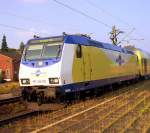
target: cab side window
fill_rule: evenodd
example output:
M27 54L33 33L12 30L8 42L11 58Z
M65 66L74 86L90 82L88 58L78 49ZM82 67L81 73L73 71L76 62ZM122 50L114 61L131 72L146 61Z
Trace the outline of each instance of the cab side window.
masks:
M78 58L82 58L82 49L81 45L77 45L76 50L76 57Z

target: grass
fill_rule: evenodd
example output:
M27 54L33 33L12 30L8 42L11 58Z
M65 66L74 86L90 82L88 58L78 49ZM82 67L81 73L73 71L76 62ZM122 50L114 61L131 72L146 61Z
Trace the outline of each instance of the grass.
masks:
M149 111L149 106L147 106L140 110L141 113L145 113L145 112Z
M8 82L0 84L0 94L5 94L10 93L19 89L19 83L17 82Z

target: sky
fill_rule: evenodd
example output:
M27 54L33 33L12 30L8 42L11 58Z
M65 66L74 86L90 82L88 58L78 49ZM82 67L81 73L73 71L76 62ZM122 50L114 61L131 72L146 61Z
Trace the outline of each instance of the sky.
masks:
M34 37L32 36L35 34L41 37L46 37L51 36L60 35L64 32L71 34L78 33L89 34L94 39L98 41L110 43L109 34L113 25L116 25L116 27L125 33L119 35L119 39L124 41L120 44L123 46L127 44L127 42L132 45L150 52L150 25L149 27L150 21L150 1L146 0L102 0L56 0L77 10L81 12L79 13L75 12L59 4L54 0L2 0L0 6L0 43L1 45L2 36L5 34L7 38L7 42L9 47L18 48L21 41L25 43L30 39Z

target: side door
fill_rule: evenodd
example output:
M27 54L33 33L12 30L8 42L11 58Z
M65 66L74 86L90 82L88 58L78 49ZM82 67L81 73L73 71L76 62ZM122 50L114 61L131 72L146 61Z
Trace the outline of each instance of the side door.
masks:
M82 46L83 58L83 66L84 70L83 68L84 72L83 70L84 77L84 81L90 81L91 79L91 70L92 72L91 68L91 64L90 51L90 47L88 46Z
M75 45L75 52L73 62L73 70L72 74L73 82L83 82L84 80L84 73L83 58L83 46L79 44L77 45Z

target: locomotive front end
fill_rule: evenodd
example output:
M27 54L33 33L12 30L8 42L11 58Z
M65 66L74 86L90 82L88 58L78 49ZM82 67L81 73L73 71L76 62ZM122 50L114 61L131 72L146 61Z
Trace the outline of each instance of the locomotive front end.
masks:
M56 37L54 38L39 38L30 40L27 44L25 48L24 52L22 56L21 65L20 63L19 78L20 85L22 88L22 94L23 98L28 100L29 101L39 101L41 102L46 100L47 99L51 98L55 98L58 89L61 84L61 78L60 80L61 74L60 75L61 69L61 57L63 46L63 38L61 37Z

